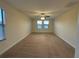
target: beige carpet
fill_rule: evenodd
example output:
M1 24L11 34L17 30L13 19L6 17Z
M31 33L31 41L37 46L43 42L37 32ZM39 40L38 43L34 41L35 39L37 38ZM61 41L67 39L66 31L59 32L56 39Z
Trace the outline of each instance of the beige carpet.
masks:
M11 57L9 58L53 58L51 57L56 58L60 58L61 56L61 58L65 57L63 58L70 57L74 57L74 48L69 45L61 39L56 36L53 34L48 34L44 33L46 34L40 33L33 33L31 34L23 40L10 49L2 55L0 56L4 58L5 58L9 57L7 58Z

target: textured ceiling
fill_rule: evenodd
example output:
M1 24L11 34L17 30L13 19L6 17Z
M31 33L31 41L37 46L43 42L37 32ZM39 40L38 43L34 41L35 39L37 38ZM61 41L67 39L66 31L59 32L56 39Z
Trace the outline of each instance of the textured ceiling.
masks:
M41 13L45 13L46 16L52 16L52 17L56 16L61 13L63 12L73 5L76 4L77 1L79 1L79 0L10 0L6 0L7 2L16 8L23 12L31 17L40 16ZM68 6L69 6L69 7L68 8Z

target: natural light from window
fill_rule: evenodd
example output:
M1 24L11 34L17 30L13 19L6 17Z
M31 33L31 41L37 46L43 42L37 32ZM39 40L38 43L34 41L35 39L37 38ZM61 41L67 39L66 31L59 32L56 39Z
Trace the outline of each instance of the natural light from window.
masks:
M37 20L37 29L48 29L49 22L50 21L46 20L41 21L43 20Z
M44 24L49 24L49 22L50 21L46 20L45 19Z
M2 23L2 19L1 8L0 9L0 25Z
M4 32L5 22L5 13L3 9L1 7L0 9L0 40L4 40L5 36L5 32L4 34L5 30Z

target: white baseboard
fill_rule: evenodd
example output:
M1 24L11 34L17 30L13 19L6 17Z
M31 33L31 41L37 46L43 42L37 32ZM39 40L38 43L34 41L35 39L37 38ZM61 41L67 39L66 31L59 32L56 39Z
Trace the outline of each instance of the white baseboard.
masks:
M75 48L75 46L66 40L62 37L56 33L54 33L55 35L59 37L59 38L63 40L67 43L74 48Z
M0 52L0 56L1 55L7 51L11 48L22 40L30 34L31 33L28 34L15 42L11 45L7 47L7 48Z

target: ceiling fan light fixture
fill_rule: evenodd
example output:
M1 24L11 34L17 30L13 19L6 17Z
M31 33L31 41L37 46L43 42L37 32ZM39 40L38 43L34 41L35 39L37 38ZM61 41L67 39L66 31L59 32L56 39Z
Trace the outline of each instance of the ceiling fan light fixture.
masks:
M45 17L43 16L42 15L41 20L45 20Z

